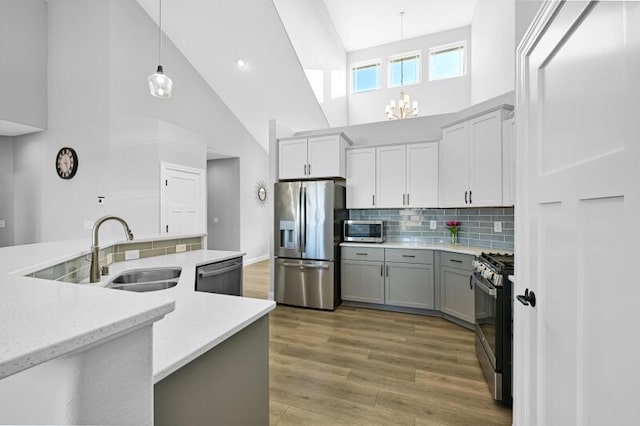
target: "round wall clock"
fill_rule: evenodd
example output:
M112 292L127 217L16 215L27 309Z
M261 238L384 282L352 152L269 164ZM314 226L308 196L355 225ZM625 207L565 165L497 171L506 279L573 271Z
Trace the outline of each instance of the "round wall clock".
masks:
M56 170L59 177L63 179L70 179L74 177L77 171L78 167L78 157L76 151L73 149L68 147L64 147L59 150L56 159Z

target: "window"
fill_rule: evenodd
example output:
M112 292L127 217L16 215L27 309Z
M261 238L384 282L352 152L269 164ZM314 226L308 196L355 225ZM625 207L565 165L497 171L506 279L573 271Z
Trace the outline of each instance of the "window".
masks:
M388 87L396 87L400 86L420 83L421 77L421 52L412 52L389 58Z
M358 93L378 89L380 86L380 61L377 61L360 64L352 65L352 81L353 93Z
M436 48L430 49L429 62L429 80L439 80L463 76L465 73L465 49L466 43L462 42L446 46L441 46Z

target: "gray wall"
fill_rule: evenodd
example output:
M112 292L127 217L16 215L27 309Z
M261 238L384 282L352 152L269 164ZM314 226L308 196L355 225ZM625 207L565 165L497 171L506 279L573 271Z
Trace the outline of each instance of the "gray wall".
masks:
M235 158L212 160L207 161L207 180L208 184L207 205L207 227L208 237L207 248L213 250L240 250L241 246L240 229L240 166L239 159Z
M47 10L47 2L43 0L0 0L0 86L0 119L6 120L44 129L47 125L47 112L46 107L47 91L46 70Z
M14 193L14 179L13 138L0 136L0 220L5 220L5 227L0 229L0 247L9 246L14 244Z
M529 0L525 1L515 1L515 43L516 49L527 30L540 7L545 2L541 0Z
M249 259L259 257L268 253L268 213L254 203L251 190L258 179L266 180L268 175L268 155L200 75L168 39L164 40L163 64L166 72L174 81L174 95L169 101L150 97L146 80L157 65L157 27L136 1L127 0L88 1L78 0L49 0L48 5L48 40L49 128L42 133L17 137L15 145L16 187L16 244L76 238L89 238L90 231L83 229L83 222L111 212L132 219L136 235L157 234L159 230L159 162L164 161L205 169L207 147L240 159L241 247ZM81 163L75 179L66 182L58 178L53 167L55 154L61 146L75 147ZM95 199L99 195L107 196L107 203L100 207ZM113 227L113 233L122 233Z

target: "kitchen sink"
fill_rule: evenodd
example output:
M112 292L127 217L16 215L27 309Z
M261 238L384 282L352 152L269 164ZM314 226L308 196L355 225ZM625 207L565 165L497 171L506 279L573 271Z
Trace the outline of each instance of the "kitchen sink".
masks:
M145 292L156 291L170 288L176 286L181 273L181 268L172 267L168 268L142 269L123 272L111 280L105 287L113 289L138 292Z

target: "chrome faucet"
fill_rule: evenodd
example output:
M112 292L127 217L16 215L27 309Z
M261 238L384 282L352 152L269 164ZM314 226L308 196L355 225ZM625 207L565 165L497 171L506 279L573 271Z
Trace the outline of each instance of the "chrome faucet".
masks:
M99 251L98 232L101 225L108 220L115 220L121 223L124 228L127 240L133 240L134 238L133 234L128 225L123 219L115 216L105 216L98 219L95 223L92 230L92 237L90 273L90 283L99 282L101 275L99 263Z

